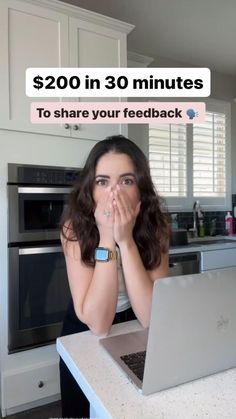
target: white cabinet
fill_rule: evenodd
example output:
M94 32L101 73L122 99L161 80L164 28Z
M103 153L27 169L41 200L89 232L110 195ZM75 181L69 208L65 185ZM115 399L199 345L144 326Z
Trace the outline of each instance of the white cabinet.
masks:
M33 125L30 121L30 103L34 100L27 97L25 93L25 70L29 67L56 67L67 66L68 60L67 33L68 35L68 20L67 16L59 12L42 8L35 5L17 1L5 1L0 3L0 37L3 50L0 65L0 78L4 83L0 101L0 128L22 131L55 134L60 135L63 127L50 125Z
M2 390L2 400L4 400L4 408L8 409L48 397L52 396L56 394L60 394L59 369L58 362L54 364L45 364L36 368L31 367L31 368L8 372L4 372L2 378L3 387Z
M93 23L88 24L82 20L77 18L69 18L69 51L70 67L118 67L127 65L126 36L117 30L109 28ZM102 139L109 135L123 133L122 129L122 125L116 124L71 124L72 136L90 139ZM84 102L96 101L100 102L105 101L109 101L109 98L104 98L95 97L91 98L81 98L80 100ZM112 97L111 101L115 101L116 99Z
M220 269L223 268L236 266L236 247L234 248L228 248L216 250L208 251L201 252L201 272L208 270Z
M23 1L17 0L4 0L0 5L0 34L2 54L0 64L1 93L0 102L0 128L13 130L91 139L101 139L110 134L123 132L121 126L111 124L105 125L61 124L32 124L30 120L30 102L39 102L68 100L72 99L43 98L40 100L27 97L25 93L25 70L29 67L123 67L127 64L126 36L133 26L88 11L51 0L27 0ZM94 100L90 98L85 100Z

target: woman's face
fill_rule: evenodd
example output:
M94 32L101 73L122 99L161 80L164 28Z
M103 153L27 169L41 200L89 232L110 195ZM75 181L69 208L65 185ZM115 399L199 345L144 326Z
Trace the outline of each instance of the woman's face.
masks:
M140 200L140 195L136 180L135 172L133 163L129 156L125 154L121 154L109 152L105 154L98 160L96 168L95 175L93 194L93 198L96 205L104 195L106 188L110 186L113 192L118 184L121 192L128 200L130 204L134 210Z

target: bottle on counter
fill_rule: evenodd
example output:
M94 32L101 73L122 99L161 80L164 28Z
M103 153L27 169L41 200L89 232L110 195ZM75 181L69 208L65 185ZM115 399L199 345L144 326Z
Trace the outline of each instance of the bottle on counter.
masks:
M233 235L233 218L229 211L228 211L225 217L225 230L227 231L228 235Z
M211 220L210 223L210 236L216 236L216 218L215 218Z
M177 230L178 228L178 214L171 214L171 220L172 226L172 230Z
M200 219L199 222L199 228L198 233L199 237L204 237L205 235L205 230L204 223L203 219Z

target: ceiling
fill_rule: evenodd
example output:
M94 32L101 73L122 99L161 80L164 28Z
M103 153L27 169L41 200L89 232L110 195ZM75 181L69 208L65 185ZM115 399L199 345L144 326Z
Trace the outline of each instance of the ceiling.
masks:
M189 66L205 66L215 71L228 75L236 76L236 0L137 0L62 0L65 2L115 18L135 25L135 29L128 36L128 50L157 59L156 64L158 63L158 56L182 63Z

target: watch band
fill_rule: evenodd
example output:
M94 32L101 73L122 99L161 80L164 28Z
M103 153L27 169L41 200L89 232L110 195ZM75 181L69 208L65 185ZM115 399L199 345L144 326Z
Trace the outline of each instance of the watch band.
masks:
M116 260L117 258L117 251L115 251L109 250L109 260Z

